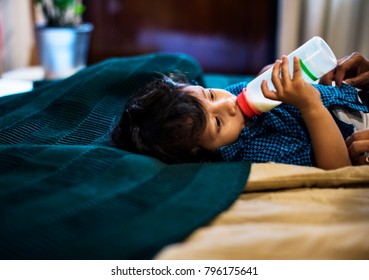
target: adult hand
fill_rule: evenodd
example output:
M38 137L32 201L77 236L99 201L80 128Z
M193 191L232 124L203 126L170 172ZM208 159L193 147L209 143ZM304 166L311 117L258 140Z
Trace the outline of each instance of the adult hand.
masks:
M363 56L359 53L355 52L339 60L336 68L327 74L323 76L320 80L320 84L331 85L334 80L336 84L339 88L343 81L355 87L365 90L369 90L369 61Z
M346 139L346 143L351 160L354 165L369 165L369 130L361 130L363 131L359 131L355 132L350 136Z

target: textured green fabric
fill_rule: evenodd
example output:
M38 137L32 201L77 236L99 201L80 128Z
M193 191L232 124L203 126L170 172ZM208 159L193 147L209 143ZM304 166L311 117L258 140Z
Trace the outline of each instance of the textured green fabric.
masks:
M179 70L187 74L190 79L201 80L201 69L195 60L185 55L155 54L130 58L111 59L89 67L67 79L38 86L33 92L0 98L0 259L151 259L163 246L182 240L194 230L206 224L215 216L229 207L242 191L249 173L250 163L224 163L167 165L153 158L134 154L109 146L109 135L113 122L119 119L122 107L129 95L145 82L151 71L168 72Z
M202 80L204 84L204 86L208 87L219 88L223 88L223 89L231 85L242 82L248 82L252 80L255 76L247 75L236 75L224 74L208 73L204 73L202 76Z

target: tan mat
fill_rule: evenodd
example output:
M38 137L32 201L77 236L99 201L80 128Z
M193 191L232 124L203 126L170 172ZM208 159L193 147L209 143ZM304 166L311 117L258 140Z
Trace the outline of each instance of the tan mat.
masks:
M369 166L348 167L332 171L325 171L317 168L268 163L266 164L253 164L248 182L243 193L231 208L219 215L207 226L200 228L187 238L184 242L167 246L157 255L157 259L369 259Z

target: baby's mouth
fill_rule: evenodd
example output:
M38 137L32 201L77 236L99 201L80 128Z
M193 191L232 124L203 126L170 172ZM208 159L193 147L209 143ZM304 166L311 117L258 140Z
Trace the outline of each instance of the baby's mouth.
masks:
M238 103L235 101L236 112L237 112L236 114L242 118L244 123L245 127L249 125L251 122L252 118L249 117L243 113Z

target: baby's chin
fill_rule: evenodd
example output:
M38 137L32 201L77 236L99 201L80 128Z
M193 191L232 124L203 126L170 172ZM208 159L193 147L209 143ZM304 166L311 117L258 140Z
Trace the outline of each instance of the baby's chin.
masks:
M250 119L245 115L243 113L237 102L235 102L236 110L236 115L238 120L239 118L240 123L244 122L244 127L248 125Z

